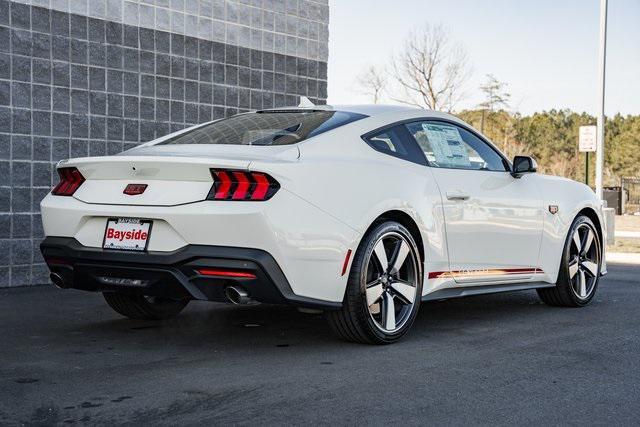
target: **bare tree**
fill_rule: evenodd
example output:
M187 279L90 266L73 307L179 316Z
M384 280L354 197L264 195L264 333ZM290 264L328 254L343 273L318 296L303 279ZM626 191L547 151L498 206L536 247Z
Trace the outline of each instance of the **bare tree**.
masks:
M483 92L485 99L478 105L482 112L481 121L481 132L485 132L485 117L488 112L490 116L494 111L508 108L511 94L506 91L507 83L501 82L493 74L487 74L485 82L480 86L480 90Z
M480 90L484 93L485 99L479 105L480 108L493 112L495 109L508 108L511 94L506 91L507 83L501 82L493 74L487 74L485 82L480 86Z
M397 101L436 110L452 111L464 95L462 89L469 76L468 60L466 51L460 44L452 42L449 34L442 25L436 25L426 24L418 30L412 32L405 41L403 48L393 59L393 75L394 79L404 91L404 97L393 98Z
M377 104L381 98L387 82L384 70L371 64L367 69L357 76L356 82L361 92L371 97L374 104Z

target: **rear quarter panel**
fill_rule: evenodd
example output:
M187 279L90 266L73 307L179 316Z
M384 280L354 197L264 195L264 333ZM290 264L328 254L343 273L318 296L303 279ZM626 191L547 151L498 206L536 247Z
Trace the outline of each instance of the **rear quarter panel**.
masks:
M445 241L445 234L440 192L436 183L427 167L383 154L374 150L362 140L361 135L377 128L409 117L406 112L368 118L329 132L299 144L300 160L297 164L284 164L272 165L266 162L253 162L249 168L268 171L287 189L357 232L357 237L349 248L355 251L366 231L379 216L389 211L400 211L409 215L420 229L425 257L425 271L446 271L449 267ZM425 112L420 110L418 117L425 117Z

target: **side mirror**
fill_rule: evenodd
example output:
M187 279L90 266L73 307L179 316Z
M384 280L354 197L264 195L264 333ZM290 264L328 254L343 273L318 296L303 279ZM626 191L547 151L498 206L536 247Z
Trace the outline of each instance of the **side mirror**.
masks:
M527 173L535 173L537 170L537 165L536 161L532 158L527 156L515 156L513 162L513 166L511 174L515 178L519 178L523 175Z

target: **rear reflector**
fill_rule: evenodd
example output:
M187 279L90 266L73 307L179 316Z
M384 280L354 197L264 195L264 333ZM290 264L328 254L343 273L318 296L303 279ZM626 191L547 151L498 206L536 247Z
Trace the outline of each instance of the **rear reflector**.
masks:
M346 254L342 268L341 276L344 276L347 271L347 270L352 252L352 251L353 250L349 249Z
M252 172L236 170L231 170L211 169L211 173L214 180L214 183L207 197L208 200L260 201L268 200L277 192L280 187L279 183L273 178L267 174L260 172Z
M224 277L241 278L254 279L256 278L255 274L247 272L234 270L227 270L204 268L195 270L200 274L206 276L215 276Z
M85 179L76 167L64 167L57 170L60 177L60 182L52 189L52 194L59 196L72 196L75 192L85 180Z

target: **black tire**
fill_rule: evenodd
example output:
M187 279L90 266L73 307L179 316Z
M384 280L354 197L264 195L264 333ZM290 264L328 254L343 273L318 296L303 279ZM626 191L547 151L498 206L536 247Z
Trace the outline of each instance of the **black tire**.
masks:
M552 306L573 307L582 307L588 305L592 300L596 292L600 275L602 248L598 233L594 224L587 216L581 215L575 219L566 238L557 282L555 287L538 289L537 292L541 300L545 303ZM577 261L575 251L580 252L582 248L578 248L574 240L574 235L579 230L590 230L593 235L593 244L587 249L592 248L588 256L593 258L597 265L595 274L586 269L582 268L583 263L582 259L587 257L578 253ZM580 289L580 276L583 270L588 281L588 290L586 284L583 297L576 288ZM578 273L571 277L570 266L578 261Z
M141 295L132 295L113 292L104 292L103 295L106 301L111 308L118 313L128 318L140 320L160 320L174 317L182 311L190 300L179 300L157 297L149 297Z
M388 221L375 226L362 240L355 254L350 271L342 307L340 310L326 312L326 316L331 327L340 338L353 342L371 344L387 344L395 342L404 336L412 326L419 309L422 290L422 264L417 246L409 231L399 223ZM401 304L396 307L393 303L389 304L395 309L400 306L400 312L404 311L402 325L392 332L384 332L371 313L366 294L367 279L366 275L371 273L369 269L375 247L384 236L401 236L410 248L410 252L406 257L407 261L411 256L411 266L405 261L400 270L407 272L411 270L415 276L415 297L412 305L408 304L409 299L403 299ZM383 295L377 304L381 318L383 316ZM390 267L396 253L391 251L388 264ZM401 274L398 270L396 278L399 279ZM389 277L389 284L393 280ZM390 294L394 291L388 290ZM385 287L387 282L385 278ZM396 250L400 249L399 245Z

